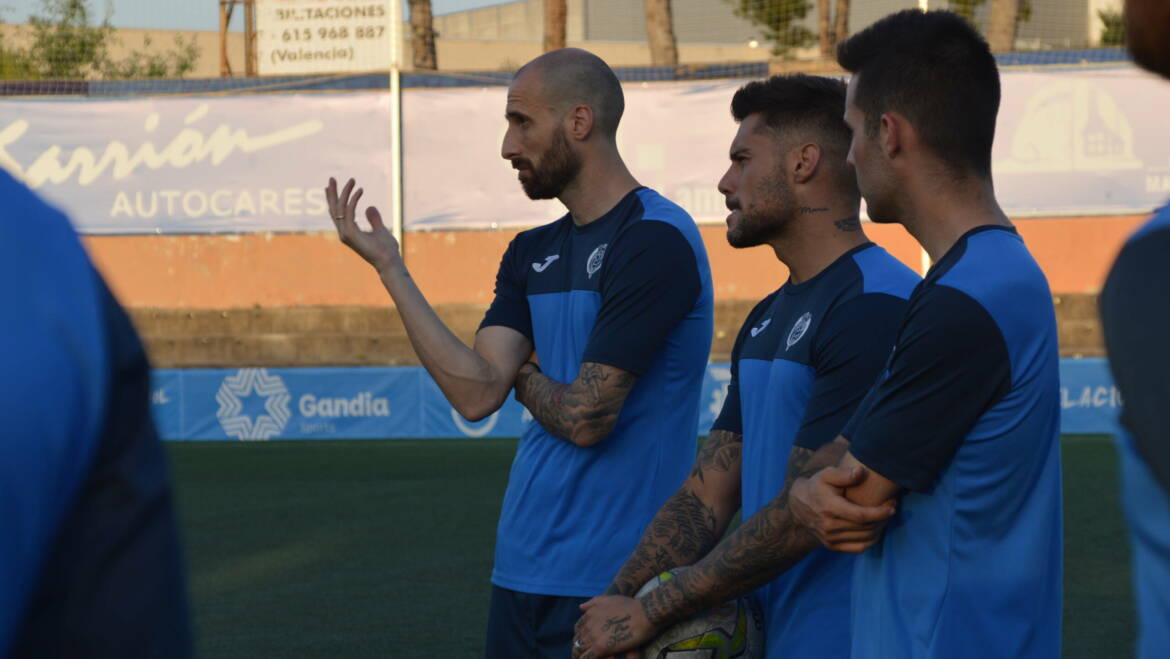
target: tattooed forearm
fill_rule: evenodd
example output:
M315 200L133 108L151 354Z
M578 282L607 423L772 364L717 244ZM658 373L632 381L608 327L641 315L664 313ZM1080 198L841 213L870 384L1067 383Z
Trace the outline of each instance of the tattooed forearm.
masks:
M589 446L603 439L613 428L626 396L636 382L636 376L624 370L605 365L587 362L582 364L578 377L572 383L564 384L551 379L531 365L525 365L518 373L515 386L518 399L548 432L581 446Z
M705 482L705 473L712 472L726 473L733 468L738 469L740 464L742 447L742 435L722 430L712 430L700 449L695 463L690 474L690 478L696 478L701 482Z
M727 528L739 506L739 485L741 462L742 435L724 430L713 430L702 445L689 478L663 506L652 521L632 554L605 593L631 596L653 576L674 567L691 565L709 552Z
M659 587L641 600L648 620L660 628L690 616L737 595L748 592L768 582L793 565L818 546L816 540L795 523L786 508L786 495L778 497L747 520L700 562Z
M765 584L798 562L819 545L815 537L797 523L788 508L789 491L796 480L837 462L847 449L847 442L840 438L815 452L796 446L789 457L784 488L777 497L751 517L720 543L702 560L676 578L662 585L641 601L648 620L660 628Z
M854 216L834 221L834 225L840 230L846 232L855 232L861 230L861 223L859 217Z
M720 533L727 523L718 519L713 508L706 505L684 484L664 505L653 520L633 553L623 566L606 593L632 596L647 581L655 575L678 566L690 565L707 553L715 545Z

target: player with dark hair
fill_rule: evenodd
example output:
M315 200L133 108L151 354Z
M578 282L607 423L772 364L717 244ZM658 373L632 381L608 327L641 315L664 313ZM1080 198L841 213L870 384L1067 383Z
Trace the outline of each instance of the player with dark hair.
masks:
M1059 657L1062 599L1062 548L1058 358L1054 309L1047 281L995 199L988 166L1000 90L995 60L983 38L964 20L953 13L910 10L890 15L840 45L837 59L851 73L845 117L853 132L850 156L872 220L902 223L935 262L911 297L888 364L839 437L813 455L800 478L689 570L651 592L637 607L619 607L600 599L586 605L591 644L618 650L644 642L658 628L771 579L795 564L819 543L836 550L861 553L854 565L851 657ZM897 499L898 514L884 526L872 516Z
M739 509L746 520L769 503L804 468L812 454L838 435L886 361L910 294L921 278L865 237L858 215L860 196L852 167L846 162L851 136L843 118L846 84L824 77L790 75L749 83L737 91L730 106L739 128L730 148L731 164L719 184L729 209L727 240L735 248L768 245L790 270L789 280L752 310L739 332L732 355L732 375L724 405L686 481L660 511L607 593L629 596L658 572L695 563L714 547ZM821 548L757 591L766 619L766 646L768 657L841 657L849 655L849 612L853 557ZM577 654L588 656L589 643Z
M1139 621L1137 656L1144 658L1166 657L1170 650L1170 411L1170 266L1170 204L1161 209L1127 241L1111 271L1100 298L1100 308L1111 369L1124 401L1121 419L1123 431L1119 440L1122 469L1123 500L1131 530L1133 582ZM1129 47L1139 65L1170 79L1170 3L1153 0L1126 0L1125 17Z
M652 515L684 476L696 446L699 398L709 352L713 322L713 295L707 255L695 223L681 208L636 182L617 152L616 131L623 109L623 94L616 76L602 60L584 50L566 49L544 54L518 71L508 91L502 156L511 162L527 195L534 199L558 198L570 212L555 222L518 234L502 257L494 299L470 349L441 323L409 276L395 242L373 207L365 211L373 231L361 231L353 220L361 190L351 196L352 180L339 194L332 180L326 193L341 240L371 263L394 299L415 350L452 405L472 420L495 412L512 389L536 419L524 432L511 470L498 529L487 640L488 657L567 657L580 602L604 589ZM528 360L534 349L540 365Z
M5 321L0 329L4 349L0 353L0 417L5 423L0 462L0 520L0 655L8 659L106 658L111 659L180 659L193 655L186 583L174 511L167 458L151 417L149 365L138 335L88 258L69 221L4 172L0 174L0 190L6 203L0 221L0 279L4 284Z

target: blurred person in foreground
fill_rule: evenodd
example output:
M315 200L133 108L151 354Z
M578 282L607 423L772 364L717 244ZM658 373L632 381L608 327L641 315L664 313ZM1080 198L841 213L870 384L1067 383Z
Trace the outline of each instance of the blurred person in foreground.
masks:
M851 132L842 118L847 85L831 78L793 74L750 83L737 90L730 107L739 128L729 149L731 164L718 185L729 209L727 239L735 249L767 244L790 271L788 281L754 307L743 324L732 352L731 377L723 407L687 479L657 515L606 593L631 596L655 574L698 561L717 544L738 510L747 519L769 503L801 471L816 450L835 439L877 377L888 356L911 293L921 277L865 237L859 217L860 196L853 168L846 162ZM853 556L819 548L783 574L755 591L764 611L767 658L847 657Z
M1131 532L1132 568L1139 623L1137 656L1147 659L1170 656L1170 204L1162 208L1127 241L1112 268L1100 297L1100 308L1110 366L1123 400L1119 444L1122 468L1123 501ZM1129 48L1136 62L1147 69L1170 79L1170 3L1163 0L1126 0L1125 17Z
M502 156L517 170L522 189L532 199L558 198L570 212L556 221L518 234L503 255L496 281L495 297L470 349L439 320L412 279L376 208L365 211L372 231L361 230L354 221L359 195L352 180L339 192L332 179L325 193L341 240L372 264L395 303L416 353L454 408L472 421L494 413L512 390L536 420L525 429L512 467L498 527L486 645L486 657L568 657L579 604L604 590L660 505L685 476L697 443L699 399L713 330L713 295L707 256L696 225L683 209L635 181L617 150L616 133L625 103L618 78L600 58L579 49L564 49L544 54L519 69L508 88Z
M844 118L852 130L850 155L871 220L901 223L931 257L933 265L912 295L887 365L838 438L813 454L801 477L694 566L637 601L602 597L585 604L583 643L599 649L597 656L639 646L665 625L775 578L819 545L860 554L853 565L851 645L852 659L999 657L1053 658L1060 657L1063 559L1059 427L1059 381L1055 315L1047 280L995 199L991 176L991 152L1000 93L997 65L985 41L966 20L950 12L907 10L886 17L840 44L837 60L851 75ZM868 512L897 501L897 515L875 522Z
M181 659L192 655L186 583L176 525L167 459L151 417L150 369L142 345L127 316L92 265L68 220L7 174L0 172L0 191L6 203L0 218L0 281L5 282L0 329L0 417L5 425L0 447L0 629L0 656L8 658Z

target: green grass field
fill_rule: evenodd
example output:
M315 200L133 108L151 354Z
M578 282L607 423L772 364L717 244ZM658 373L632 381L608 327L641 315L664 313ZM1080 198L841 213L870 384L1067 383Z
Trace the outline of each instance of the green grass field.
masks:
M440 441L361 441L170 444L189 566L200 656L207 658L411 657L460 658L481 656L495 525L516 440L444 440ZM1118 500L1116 455L1111 441L1100 437L1068 437L1064 444L1066 559L1065 657L1072 658L1132 656L1133 621L1126 537Z

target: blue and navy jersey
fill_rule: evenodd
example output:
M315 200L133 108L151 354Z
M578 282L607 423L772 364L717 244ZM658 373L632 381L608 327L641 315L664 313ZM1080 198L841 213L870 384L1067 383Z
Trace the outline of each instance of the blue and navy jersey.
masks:
M594 447L582 448L548 434L536 421L529 424L522 436L510 474L498 529L493 583L504 588L536 594L584 597L601 593L620 568L654 514L684 478L695 454L700 393L710 348L713 325L713 295L709 265L699 231L685 211L648 188L633 190L603 217L579 227L569 217L516 235L502 259L494 299L482 325L511 327L532 339L544 373L561 383L574 381L583 362L603 363L638 375L610 435Z
M1123 399L1121 449L1123 502L1131 530L1132 557L1131 561L1139 621L1138 658L1166 657L1170 650L1170 470L1170 386L1166 371L1170 361L1170 263L1170 208L1168 204L1131 237L1118 256L1101 295L1100 309L1111 369Z
M68 221L7 175L0 172L0 191L6 203L0 217L0 278L7 313L0 327L0 417L5 424L0 460L0 515L4 530L0 538L0 652L4 657L185 657L191 654L185 584L171 502L166 458L150 417L149 369L142 347L127 317L91 265Z
M789 455L796 445L814 451L837 436L885 364L912 291L921 278L877 245L869 243L849 251L816 276L799 284L786 284L756 306L745 321L733 349L730 381L724 407L713 428L743 434L741 489L743 518L748 518L774 499L783 488ZM849 652L849 618L852 556L819 549L759 591L767 622L768 657L847 657Z
M935 264L913 295L888 365L843 432L856 459L906 489L881 541L855 561L853 596L853 657L1056 657L1060 656L1062 595L1062 523L1059 436L1059 377L1055 315L1046 278L1013 228L986 225L968 232Z

